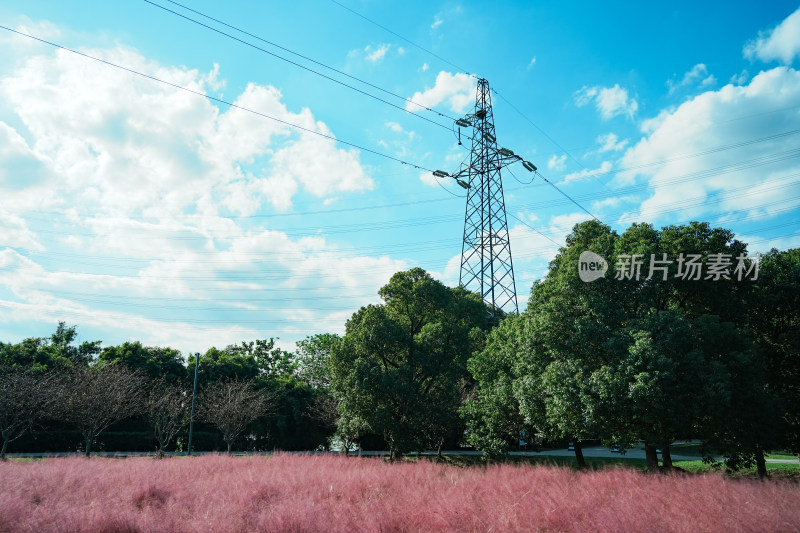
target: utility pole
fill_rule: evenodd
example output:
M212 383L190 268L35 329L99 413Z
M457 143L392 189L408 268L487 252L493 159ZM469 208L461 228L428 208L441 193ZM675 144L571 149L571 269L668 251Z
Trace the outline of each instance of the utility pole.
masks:
M489 308L490 320L496 323L502 314L518 311L510 242L500 169L513 163L521 162L526 170L535 173L536 167L507 148L498 148L493 116L490 88L487 79L478 78L475 112L455 121L460 133L460 128L472 128L472 142L468 166L462 164L457 171L450 173L438 170L433 173L438 177L453 177L460 186L466 189L467 193L459 285L480 295Z
M190 418L190 422L188 442L187 449L187 455L191 455L192 451L192 445L193 431L195 407L197 390L198 378L199 360L200 356L199 352L195 354L196 363L195 363L194 382L192 396L192 400Z

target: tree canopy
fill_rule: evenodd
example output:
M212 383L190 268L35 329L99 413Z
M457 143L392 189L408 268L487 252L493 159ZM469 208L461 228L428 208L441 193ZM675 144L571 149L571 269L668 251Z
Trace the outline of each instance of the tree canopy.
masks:
M350 424L361 421L363 426L385 438L393 457L405 452L440 445L449 433L461 426L458 410L463 398L465 382L468 378L466 363L472 352L482 345L489 313L479 297L460 288L450 289L421 269L416 268L395 274L379 293L385 304L362 307L347 323L345 336L333 346L331 355L332 385L335 395L340 399L339 408L343 420Z

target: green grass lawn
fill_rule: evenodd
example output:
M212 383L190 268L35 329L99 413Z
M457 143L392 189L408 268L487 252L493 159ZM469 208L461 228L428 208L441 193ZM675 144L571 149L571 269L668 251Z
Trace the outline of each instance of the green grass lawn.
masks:
M731 477L738 478L757 479L757 472L755 467L741 469L737 471L730 470L723 465L702 463L702 461L678 461L673 464L689 472L702 473L719 473ZM796 464L778 463L767 463L766 465L769 478L796 481L800 481L800 465Z
M695 473L716 473L734 478L757 479L756 467L746 468L734 471L720 464L711 464L705 463L700 460L691 461L674 461L674 465L688 472ZM646 471L646 461L642 459L627 458L621 456L610 458L585 457L587 465L590 469L597 470L612 467L623 467L642 471ZM511 464L541 464L577 468L577 463L574 456L565 457L559 456L538 456L534 457L512 456L500 462ZM783 480L800 481L800 465L796 464L776 463L767 463L768 474L772 479ZM465 467L487 464L482 458L477 456L445 456L440 459L436 457L408 457L404 460L411 461L425 460ZM696 453L681 452L682 455L696 455Z
M768 459L786 459L797 460L798 456L794 454L791 454L787 452L782 451L780 452L772 452L764 455Z

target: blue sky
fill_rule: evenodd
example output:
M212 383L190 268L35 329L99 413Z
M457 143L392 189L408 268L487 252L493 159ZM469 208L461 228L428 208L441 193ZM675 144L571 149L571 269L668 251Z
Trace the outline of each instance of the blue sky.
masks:
M800 246L800 12L797 2L673 2L650 5L615 2L377 2L369 0L266 2L185 0L184 5L271 42L274 46L224 27L165 0L152 1L394 104L389 105L187 20L143 0L60 2L12 1L0 5L1 25L352 144L339 143L0 29L0 325L0 342L50 334L60 319L78 326L80 339L116 344L130 339L192 352L258 338L279 337L284 348L315 332L343 332L346 319L362 305L379 302L377 291L395 271L419 265L449 285L457 285L465 200L458 186L414 167L453 170L468 153L448 128L474 105L475 74L491 85L498 142L538 165L541 174L618 232L639 221L661 226L701 220L732 229L753 253ZM552 188L517 165L502 174L520 306L573 225L588 216ZM384 92L273 46L289 49L389 92ZM413 114L418 108L395 94L434 109Z

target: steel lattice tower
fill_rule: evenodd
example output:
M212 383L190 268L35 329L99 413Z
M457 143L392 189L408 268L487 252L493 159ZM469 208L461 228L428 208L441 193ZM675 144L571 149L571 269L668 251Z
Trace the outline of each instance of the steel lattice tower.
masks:
M490 319L495 322L501 314L518 311L509 233L505 207L500 168L519 161L528 171L535 172L536 166L505 148L498 148L495 130L489 85L486 79L478 78L475 112L455 122L459 128L472 128L472 143L468 167L463 165L453 174L438 170L433 173L438 177L453 177L459 185L467 189L467 195L459 285L479 294L490 309Z
M486 79L478 78L475 112L457 120L456 124L459 128L459 145L461 128L472 128L472 143L468 166L462 164L456 172L450 173L438 170L433 173L437 178L452 177L467 193L459 285L479 294L490 309L490 319L495 323L501 314L518 311L509 233L505 207L501 175L501 168L519 161L527 171L535 172L537 167L506 148L498 148L496 137L489 84Z
M497 145L489 85L487 79L478 79L475 111L470 120L473 132L468 177L468 183L460 275L460 285L479 294L490 307L493 319L500 309L505 312L518 311L511 250L500 169L504 166Z

